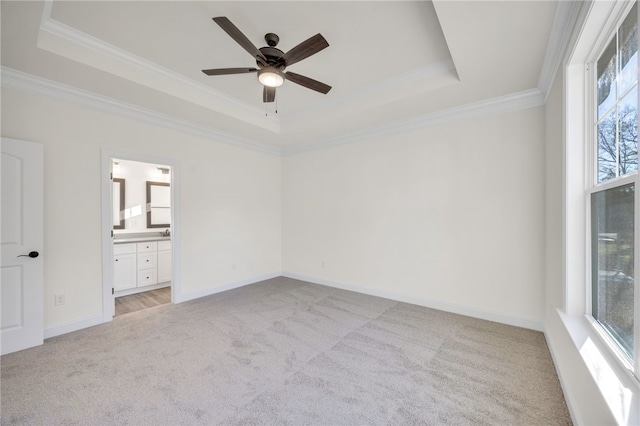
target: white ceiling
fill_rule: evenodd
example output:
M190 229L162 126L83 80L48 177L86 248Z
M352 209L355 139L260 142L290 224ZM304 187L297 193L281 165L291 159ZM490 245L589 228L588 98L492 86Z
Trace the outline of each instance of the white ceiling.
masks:
M283 149L330 140L384 126L393 126L416 117L513 94L523 93L538 88L553 27L558 3L554 1L317 1L250 2L192 1L57 1L49 2L1 1L3 73L9 69L20 71L184 121L248 143ZM284 51L320 32L331 46L287 69L333 86L326 96L288 81L277 90L277 104L262 104L262 90L255 74L207 76L201 72L202 68L255 67L254 59L210 19L216 16L226 16L258 47L265 46L264 33L273 32L280 36L279 48Z

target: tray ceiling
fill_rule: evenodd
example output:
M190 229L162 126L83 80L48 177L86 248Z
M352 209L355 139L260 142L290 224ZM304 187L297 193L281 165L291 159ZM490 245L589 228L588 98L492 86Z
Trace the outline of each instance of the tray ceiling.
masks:
M361 1L346 2L148 1L136 2L100 1L2 2L2 66L172 116L252 141L280 148L339 136L428 113L537 88L556 11L557 2ZM330 43L330 47L292 66L288 70L314 78L334 87L326 96L287 81L277 92L277 104L262 104L262 89L255 75L205 76L201 69L256 66L252 58L210 19L215 16L226 16L258 47L265 46L264 34L274 32L281 38L278 47L285 51L318 32Z

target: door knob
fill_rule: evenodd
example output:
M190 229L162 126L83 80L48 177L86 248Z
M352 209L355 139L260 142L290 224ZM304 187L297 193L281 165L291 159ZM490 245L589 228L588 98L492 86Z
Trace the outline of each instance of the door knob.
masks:
M37 258L39 255L40 254L36 251L32 251L27 255L20 255L16 257L24 257Z

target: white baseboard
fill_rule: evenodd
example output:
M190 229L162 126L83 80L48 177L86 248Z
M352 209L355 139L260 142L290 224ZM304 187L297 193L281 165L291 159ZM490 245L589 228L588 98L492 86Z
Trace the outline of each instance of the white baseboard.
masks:
M252 284L269 279L276 278L282 276L282 272L280 271L270 273L252 277L232 282L211 288L212 287L206 288L196 291L180 294L175 296L176 300L173 303L179 303L207 296L229 290Z
M207 288L187 293L183 293L175 296L174 303L180 303L256 283L262 281L282 276L322 285L413 304L467 316L540 331L544 330L543 321L530 318L520 317L463 306L434 300L418 298L390 291L378 290L352 284L339 282L317 277L291 272L276 271L271 273L255 276L231 282L211 288ZM102 314L98 314L77 320L60 323L45 327L44 332L45 339L105 323L109 321Z
M244 286L256 283L265 280L282 276L281 270L271 273L232 282L213 288L208 288L193 292L176 295L176 299L173 303L179 303ZM60 323L45 327L44 334L45 339L76 331L111 321L112 318L105 318L102 313L80 319Z
M515 316L466 306L453 304L436 300L419 298L391 291L373 289L353 284L334 281L312 276L291 272L283 271L282 276L341 289L413 304L443 311L481 319L539 331L544 331L544 324L542 320L531 318Z
M45 339L57 336L90 327L108 322L104 318L102 313L87 317L77 320L68 321L45 327L44 332L44 337Z

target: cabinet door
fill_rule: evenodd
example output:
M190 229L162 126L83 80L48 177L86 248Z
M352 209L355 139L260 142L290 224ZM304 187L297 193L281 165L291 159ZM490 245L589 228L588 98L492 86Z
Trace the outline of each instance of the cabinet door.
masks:
M114 256L114 289L117 291L136 287L137 283L137 277L136 254L122 254Z
M158 264L157 269L158 273L157 276L158 282L166 282L172 280L172 261L171 250L159 250L157 254L157 262Z

